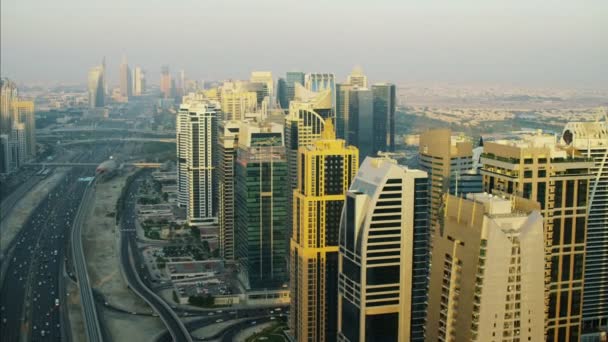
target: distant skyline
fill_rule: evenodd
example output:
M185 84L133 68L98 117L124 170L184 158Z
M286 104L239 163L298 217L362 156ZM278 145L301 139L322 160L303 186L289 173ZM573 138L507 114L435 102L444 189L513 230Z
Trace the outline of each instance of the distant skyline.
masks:
M86 83L88 71L106 56L109 84L117 85L121 56L127 56L131 67L142 66L146 71L149 84L159 84L161 64L169 64L173 74L184 68L187 78L200 80L247 79L251 70L271 70L275 79L289 70L334 72L341 81L355 65L361 65L371 82L388 80L396 83L418 81L470 83L499 83L535 86L598 87L605 88L608 81L608 2L600 0L577 1L517 0L508 2L473 0L450 1L380 0L373 1L335 0L328 3L317 0L307 1L135 0L80 1L76 0L39 1L31 0L3 0L1 4L0 65L2 75L21 83L44 82Z

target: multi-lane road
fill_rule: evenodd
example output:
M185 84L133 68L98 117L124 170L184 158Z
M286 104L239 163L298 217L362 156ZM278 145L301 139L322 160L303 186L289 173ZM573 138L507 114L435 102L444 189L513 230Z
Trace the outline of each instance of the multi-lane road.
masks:
M0 293L0 314L1 320L0 341L20 341L27 337L33 341L65 341L70 335L65 312L65 307L64 266L70 231L87 184L83 177L94 176L94 167L71 169L39 204L30 216L7 250L12 250L12 254L7 254L4 261L8 263ZM75 159L102 161L110 154L106 148L98 147L81 155Z
M71 241L72 259L79 288L81 307L83 315L86 335L88 342L99 342L103 341L102 330L96 308L95 301L88 274L82 239L82 231L87 213L91 204L91 200L96 182L94 181L88 184L83 196L82 200L74 221Z

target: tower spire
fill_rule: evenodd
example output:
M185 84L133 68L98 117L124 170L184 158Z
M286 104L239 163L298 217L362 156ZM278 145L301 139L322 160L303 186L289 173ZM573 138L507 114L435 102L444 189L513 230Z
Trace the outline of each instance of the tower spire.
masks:
M327 118L329 119L325 119L325 124L323 130L321 134L321 139L330 140L332 140L336 138L335 130L333 124L333 122L331 118Z

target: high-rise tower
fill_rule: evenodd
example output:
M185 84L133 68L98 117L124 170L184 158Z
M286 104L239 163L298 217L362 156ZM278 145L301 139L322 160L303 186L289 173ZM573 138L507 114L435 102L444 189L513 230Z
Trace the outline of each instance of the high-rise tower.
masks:
M298 185L293 193L294 215L291 243L290 271L291 303L290 325L296 341L336 341L337 321L338 243L339 223L346 192L358 169L358 150L352 146L346 146L345 140L336 140L332 122L328 120L325 124L322 136L311 145L298 148Z
M13 119L14 122L24 124L25 129L26 147L26 159L33 159L36 155L36 146L35 123L34 101L17 101L12 103Z
M235 259L235 170L238 147L238 138L242 122L233 120L231 121L220 121L219 125L217 149L218 151L217 179L218 183L218 196L219 208L218 212L220 256L226 260L231 261Z
M132 92L134 96L141 96L145 93L146 89L146 85L145 72L140 66L134 68L133 75L133 90Z
M566 124L561 139L561 143L576 150L581 156L593 160L591 171L592 176L590 184L588 205L589 211L587 226L583 304L582 330L584 335L596 334L603 330L608 332L608 121L597 121L595 122L573 122Z
M396 99L396 88L394 84L386 83L379 83L372 85L373 101L373 131L374 135L373 142L373 151L395 151L395 121Z
M211 224L216 222L216 205L214 201L213 170L214 163L213 156L215 147L217 130L217 119L220 110L219 103L207 99L201 94L190 94L181 105L177 117L177 126L178 190L178 203L186 206L188 222L192 225Z
M388 158L368 158L363 163L347 194L340 225L340 239L338 315L338 341L360 342L367 341L423 341L425 320L428 261L428 245L426 239L428 232L428 192L427 174L419 170L409 169Z
M426 341L542 341L544 337L544 245L543 222L538 203L518 197L511 198L479 193L468 194L466 199L446 194L442 212L442 228L434 238L430 274Z
M373 105L373 100L372 93L369 89L365 88L352 87L349 92L348 118L347 135L346 137L347 143L355 146L359 149L361 161L366 157L371 157L376 156L378 150L374 150L374 128Z
M10 135L12 129L13 123L13 102L17 101L18 91L16 84L12 81L6 78L1 78L0 81L0 133Z
M105 68L104 64L94 67L89 71L88 78L88 90L89 106L91 109L104 107L105 103L105 78L104 80Z
M477 192L481 192L481 177L473 174L474 186L462 187L463 178L469 177L468 175L473 169L473 153L472 144L469 139L461 136L452 136L451 130L447 129L438 129L425 132L420 135L419 156L419 162L420 168L424 170L429 174L430 184L430 215L431 231L434 231L438 223L439 211L442 205L443 195L447 193L458 195L466 194L467 191Z
M161 94L163 98L170 98L174 95L173 94L172 80L168 64L161 67L160 84L160 88Z
M132 96L132 92L133 86L131 69L128 66L126 57L123 57L123 60L120 66L120 92L122 97L127 100Z
M544 221L545 243L545 286L547 322L546 329L547 341L578 340L580 335L583 299L583 286L586 244L586 234L589 203L588 198L591 177L590 170L594 167L595 163L575 154L572 149L565 149L557 143L554 135L540 133L524 136L518 140L504 140L484 142L484 152L481 158L484 191L491 193L497 190L512 194L539 202Z
M287 211L287 198L289 194L287 175L287 165L283 140L283 127L277 124L252 122L241 126L238 139L239 149L237 153L235 190L236 228L236 256L239 261L242 281L247 289L280 289L287 286L289 276L287 269L288 237L289 231L286 225Z
M300 85L296 83L296 93L294 101L290 102L289 114L285 118L285 144L288 166L289 191L290 193L298 186L298 164L297 164L299 148L312 145L315 140L320 139L326 120L332 116L331 97L331 92L327 90L320 92L312 92L307 90ZM288 216L287 220L288 228L292 226L293 207L292 196L288 197Z

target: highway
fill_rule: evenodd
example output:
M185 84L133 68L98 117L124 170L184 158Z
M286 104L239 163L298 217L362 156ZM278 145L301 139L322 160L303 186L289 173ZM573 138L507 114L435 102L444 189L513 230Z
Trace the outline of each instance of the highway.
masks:
M56 186L43 199L30 216L9 247L11 253L6 256L7 266L4 281L0 290L0 340L5 341L64 341L69 340L70 328L66 318L65 308L64 265L70 231L87 184L80 178L94 175L94 167L73 169L69 170ZM91 160L104 161L110 154L108 148L95 148L78 156L76 161Z
M86 261L83 248L82 237L82 229L91 204L91 198L94 193L95 181L87 185L73 225L71 242L72 250L72 256L76 276L78 283L84 322L86 335L89 342L96 342L103 341L102 331L97 313L95 302L87 270Z
M135 196L141 183L141 178L137 178L129 185L125 194L126 197L123 202L122 213L120 217L120 229L121 233L120 244L120 253L121 271L130 289L147 302L159 316L167 328L173 340L177 342L191 342L192 338L183 323L169 305L161 298L149 289L147 284L144 284L138 271L142 269L136 265L143 265L140 260L141 256L137 250L135 218L135 208L136 200Z

